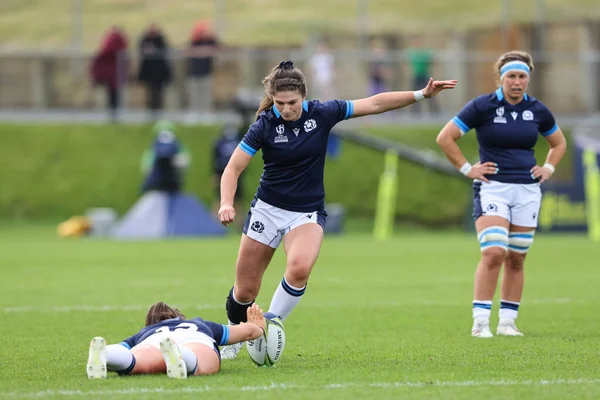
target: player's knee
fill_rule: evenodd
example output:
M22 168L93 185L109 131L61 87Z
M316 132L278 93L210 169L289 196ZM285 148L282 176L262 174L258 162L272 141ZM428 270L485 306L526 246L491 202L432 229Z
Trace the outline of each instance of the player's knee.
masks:
M521 270L524 266L524 262L526 254L527 253L518 253L511 251L509 251L506 257L505 264L505 268L515 270Z
M507 251L499 247L492 247L482 251L482 264L486 267L491 269L500 268L504 262Z
M509 240L508 247L509 253L526 254L529 250L533 243L535 230L524 232L510 232L509 236Z
M295 255L288 258L287 263L286 275L289 276L290 280L297 282L304 282L308 280L311 271L313 266L313 260L305 255Z
M494 259L500 256L500 262L502 262L506 254L509 244L509 236L507 228L500 226L492 226L484 229L478 233L478 238L483 255Z

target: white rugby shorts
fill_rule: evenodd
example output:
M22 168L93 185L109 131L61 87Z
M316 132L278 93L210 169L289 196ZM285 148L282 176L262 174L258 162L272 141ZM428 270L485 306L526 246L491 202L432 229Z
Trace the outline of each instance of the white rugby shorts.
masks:
M255 199L252 204L243 229L243 233L255 240L276 249L282 240L284 235L295 228L305 224L318 224L324 229L327 214L323 211L303 212L297 212L285 210L271 205L259 199Z
M511 224L519 226L537 228L542 195L539 183L526 184L506 183L494 181L485 182L476 180L473 184L474 196L474 205L473 216L475 220L481 216L499 216L508 220Z

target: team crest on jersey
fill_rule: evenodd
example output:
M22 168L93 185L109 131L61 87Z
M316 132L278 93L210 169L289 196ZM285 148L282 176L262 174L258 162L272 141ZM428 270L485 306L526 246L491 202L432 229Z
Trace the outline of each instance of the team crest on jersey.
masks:
M313 130L317 127L317 124L315 120L314 119L310 119L306 121L305 120L304 127L305 132L309 132Z
M496 116L493 121L495 123L507 123L507 121L505 117L504 116L504 107L500 107L496 109Z
M528 121L532 121L534 118L534 116L532 112L528 110L527 110L523 112L522 115L523 120Z

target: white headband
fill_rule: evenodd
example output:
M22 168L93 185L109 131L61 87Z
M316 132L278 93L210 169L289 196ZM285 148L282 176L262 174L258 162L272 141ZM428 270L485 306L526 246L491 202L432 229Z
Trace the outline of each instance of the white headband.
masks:
M500 79L503 79L506 73L510 71L523 71L527 73L527 75L530 75L530 69L528 65L524 62L520 61L511 61L502 66L500 70Z

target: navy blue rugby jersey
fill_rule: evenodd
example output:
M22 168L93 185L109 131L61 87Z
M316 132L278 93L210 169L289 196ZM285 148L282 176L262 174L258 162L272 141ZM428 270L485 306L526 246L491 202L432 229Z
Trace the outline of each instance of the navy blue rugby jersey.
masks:
M275 106L261 113L255 123L251 126L239 145L242 150L252 156L261 148L264 166L256 197L269 204L289 211L300 212L323 211L325 198L324 181L324 167L330 130L339 122L352 117L354 106L351 101L333 100L322 103L317 100L303 101L303 112L298 121L284 121Z
M530 184L536 182L531 176L530 169L536 165L533 149L540 134L545 137L555 133L558 129L554 117L547 107L540 101L526 94L520 103L512 105L506 101L501 88L492 93L480 96L470 101L452 120L459 128L463 134L474 128L476 132L479 148L480 163L491 161L498 164L499 172L494 175L486 175L487 179L507 183Z
M120 343L130 349L142 342L142 341L155 334L181 330L190 330L203 333L215 340L217 351L219 345L225 345L229 339L229 326L209 321L206 321L199 317L191 319L183 320L179 318L175 318L164 320L155 324L142 328L139 332Z

